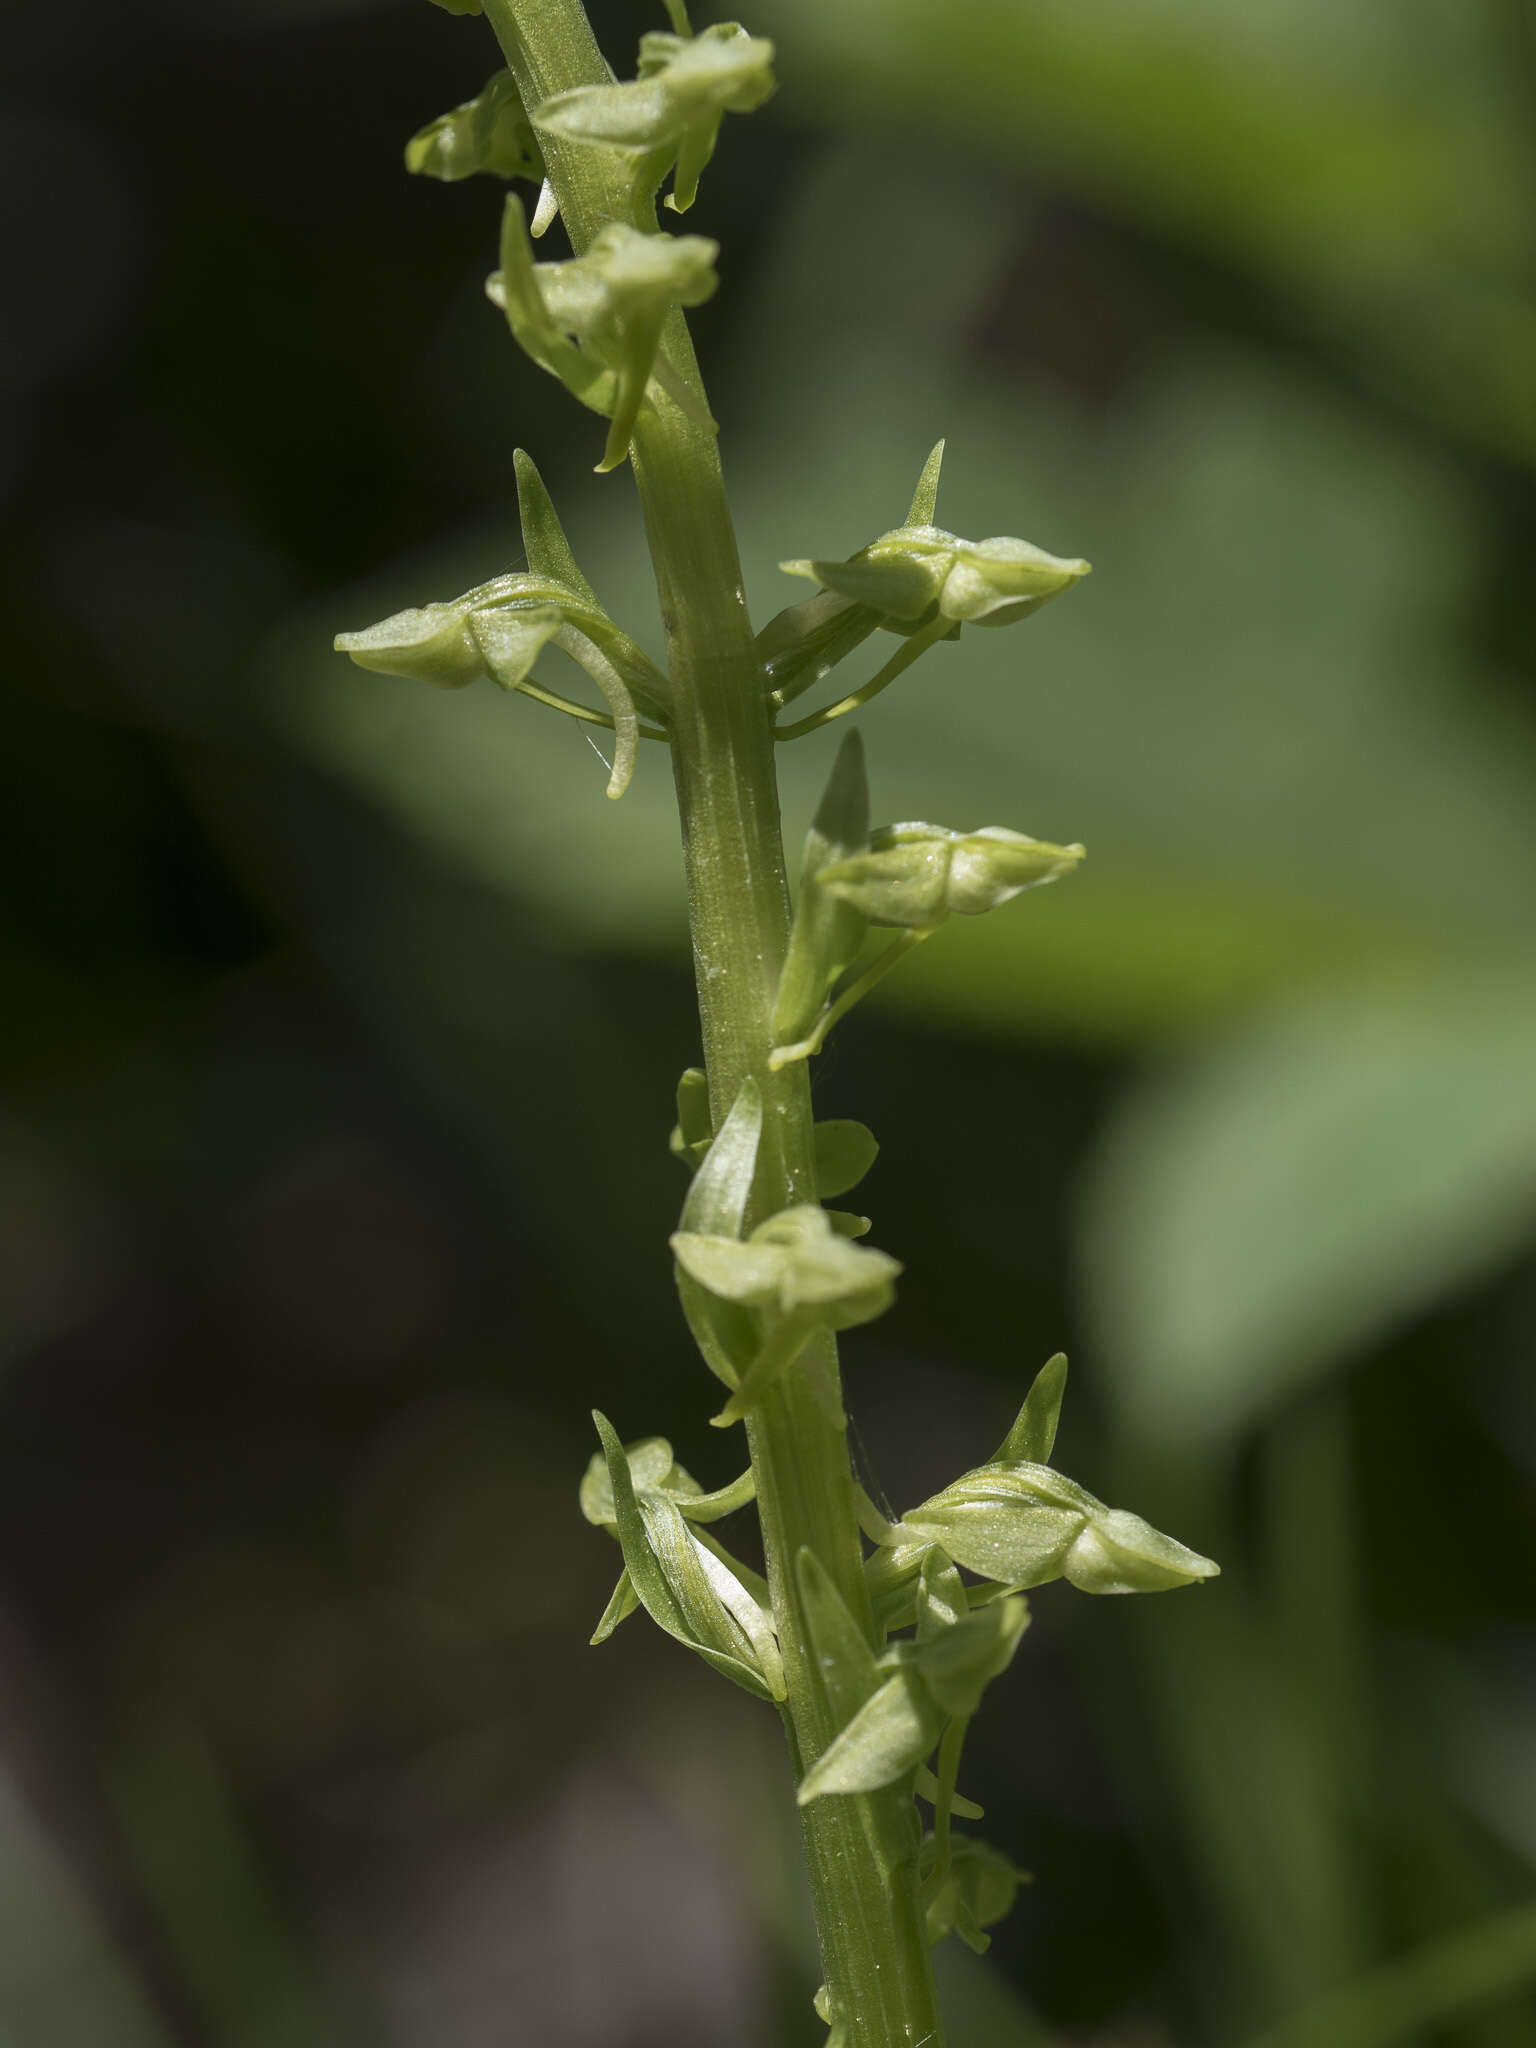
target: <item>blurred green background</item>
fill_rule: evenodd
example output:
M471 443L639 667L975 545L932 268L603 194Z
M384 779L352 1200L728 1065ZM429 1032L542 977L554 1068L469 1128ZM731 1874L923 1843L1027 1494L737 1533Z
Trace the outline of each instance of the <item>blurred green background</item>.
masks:
M1070 885L945 934L837 1038L817 1084L824 1111L867 1119L886 1148L861 1197L909 1271L894 1313L847 1343L850 1403L870 1477L901 1506L985 1453L1050 1350L1073 1353L1063 1466L1225 1563L1211 1590L1123 1604L1052 1588L967 1757L988 1829L1037 1873L986 1962L945 1957L955 2048L1529 2048L1536 2040L1536 1004L1536 15L1525 0L761 0L748 25L780 41L780 98L727 130L690 226L722 239L723 292L697 316L758 620L797 596L778 559L846 553L899 517L927 446L948 434L943 521L1093 558L1093 581L1024 629L940 648L865 719L878 814L1084 838L1091 860ZM582 733L484 685L452 698L346 667L329 635L482 579L514 559L511 447L536 454L604 600L654 650L658 636L628 479L592 479L599 431L516 352L484 298L500 194L407 180L403 140L495 68L487 30L412 0L86 0L8 11L0 125L0 557L8 711L0 1637L0 2039L25 2048L812 2048L814 1977L776 1727L640 1623L587 1651L617 1560L574 1508L596 1400L628 1436L665 1429L706 1484L730 1476L660 1252L682 1185L665 1145L676 1073L697 1055L669 780L657 751L617 807ZM786 825L797 841L836 736L786 750ZM661 8L604 0L596 20L620 73Z

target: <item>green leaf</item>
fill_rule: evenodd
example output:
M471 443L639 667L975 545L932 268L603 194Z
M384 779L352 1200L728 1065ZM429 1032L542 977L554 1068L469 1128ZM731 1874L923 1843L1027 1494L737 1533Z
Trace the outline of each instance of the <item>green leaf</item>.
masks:
M676 1505L654 1490L637 1497L624 1450L606 1417L593 1412L608 1470L620 1543L637 1596L658 1625L747 1692L767 1700L783 1698L783 1682L776 1655L765 1664L760 1645L761 1625L745 1618L757 1605L717 1555L694 1538Z
M1055 1442L1067 1377L1068 1363L1065 1354L1058 1352L1051 1357L1035 1378L1014 1423L989 1462L993 1464L1026 1464L1048 1465Z
M869 842L869 796L861 736L851 730L842 742L805 841L800 888L788 950L775 999L773 1028L776 1044L799 1041L812 1029L830 988L857 954L868 925L862 911L820 887L823 872L861 854Z
M1536 1201L1536 985L1527 969L1500 974L1465 966L1424 984L1388 985L1294 1003L1137 1092L1108 1136L1089 1187L1086 1226L1115 1397L1128 1421L1147 1438L1229 1444L1322 1375L1342 1367L1439 1297L1496 1267L1529 1241Z
M835 1119L816 1123L814 1130L816 1187L819 1200L826 1201L850 1191L863 1180L874 1164L879 1152L879 1143L867 1126L855 1120Z
M946 1716L914 1669L897 1668L854 1715L804 1777L797 1795L800 1806L826 1795L875 1790L895 1782L919 1766L939 1739Z
M478 16L482 10L482 0L432 0L432 4L453 15L462 16Z
M494 74L481 93L421 129L405 147L405 164L410 172L453 183L479 173L542 181L545 175L542 153L526 115L511 72L504 69Z
M564 584L582 595L595 608L599 607L596 595L579 567L545 485L531 456L518 447L513 456L522 536L530 573Z

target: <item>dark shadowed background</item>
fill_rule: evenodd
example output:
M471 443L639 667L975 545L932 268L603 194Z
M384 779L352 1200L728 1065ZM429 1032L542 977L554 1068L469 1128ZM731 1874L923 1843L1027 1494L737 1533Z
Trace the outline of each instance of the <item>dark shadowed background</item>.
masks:
M834 1042L817 1099L885 1141L861 1200L908 1271L894 1312L848 1342L849 1397L870 1478L900 1507L987 1453L1048 1352L1072 1352L1064 1467L1224 1562L1209 1590L1120 1603L1051 1588L967 1755L988 1828L1037 1873L986 1962L946 1957L955 2048L1246 2048L1286 2020L1285 2048L1530 2048L1536 2041L1536 1378L1536 579L1536 32L1525 0L761 0L748 25L780 42L780 97L727 129L689 225L722 240L722 293L697 316L758 620L795 596L781 557L844 554L899 518L928 445L950 436L940 518L1094 559L1093 580L1024 628L941 648L865 719L877 813L1085 839L1091 859L1070 884L946 933ZM0 1661L0 2036L22 2048L812 2048L815 1973L775 1724L639 1620L588 1651L618 1554L575 1510L594 1401L631 1437L663 1429L709 1485L734 1469L676 1312L662 1243L683 1187L666 1147L676 1074L697 1056L669 778L655 750L618 806L581 731L485 684L454 697L355 671L328 651L332 632L477 583L515 558L511 448L534 452L609 607L654 651L658 639L628 475L592 478L602 430L516 352L484 296L501 195L407 179L402 142L495 68L488 30L413 0L38 0L7 12L0 108L0 610L6 671ZM834 742L786 750L786 825L797 842ZM661 7L605 0L598 27L622 75Z

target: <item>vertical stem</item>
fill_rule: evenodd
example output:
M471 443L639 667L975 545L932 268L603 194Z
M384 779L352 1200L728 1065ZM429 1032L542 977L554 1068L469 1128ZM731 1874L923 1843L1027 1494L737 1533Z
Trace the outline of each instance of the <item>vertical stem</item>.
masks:
M810 1083L803 1063L777 1072L770 1069L772 996L787 946L790 919L769 707L753 641L715 437L654 389L634 435L633 460L667 638L673 691L671 727L706 1067L717 1122L750 1075L764 1091L765 1131L756 1197L762 1213L815 1197ZM942 2048L942 2035L916 1878L917 1819L909 1795L899 1787L873 1794L828 1796L803 1809L803 1828L828 1991L850 2048ZM802 1773L837 1733L810 1648L793 1566L801 1547L813 1550L874 1643L876 1634L863 1575L846 1433L811 1392L810 1371L796 1369L767 1392L748 1429L768 1572L787 1685L786 1718L794 1767ZM485 0L485 8L527 106L575 86L605 83L608 75L578 0ZM577 252L610 220L654 230L654 212L635 213L621 167L609 152L548 137L545 154L563 218ZM663 339L672 367L703 397L686 322L675 313ZM809 1364L835 1373L835 1348L826 1337L824 1357Z

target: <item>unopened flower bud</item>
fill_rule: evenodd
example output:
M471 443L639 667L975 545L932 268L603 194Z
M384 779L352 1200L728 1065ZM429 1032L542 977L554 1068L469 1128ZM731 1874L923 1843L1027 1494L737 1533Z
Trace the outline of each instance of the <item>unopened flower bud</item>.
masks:
M1022 618L1087 575L1091 566L1084 559L1056 557L1024 540L1002 536L971 542L934 526L906 526L887 532L843 563L804 559L780 564L787 573L805 576L839 595L905 621L919 620L931 611L956 623L1006 624Z
M880 925L922 929L938 923L951 914L974 915L996 908L1029 888L1047 884L1072 871L1085 854L1081 844L1059 846L1001 827L988 827L967 834L916 821L882 828L872 834L869 850L821 870L820 887Z

